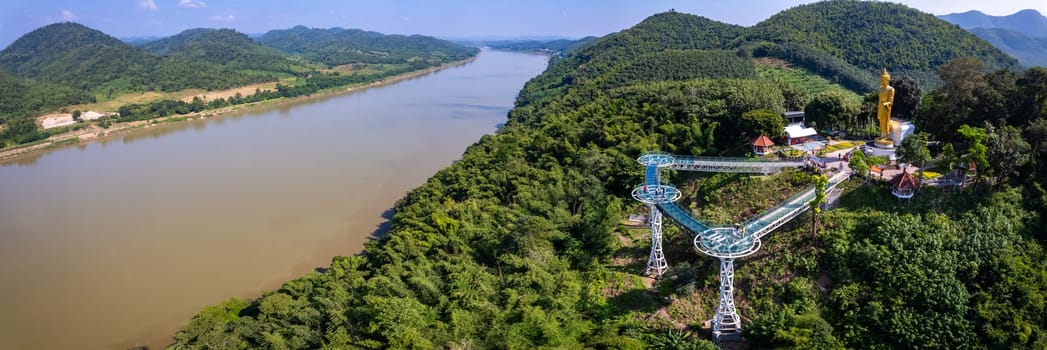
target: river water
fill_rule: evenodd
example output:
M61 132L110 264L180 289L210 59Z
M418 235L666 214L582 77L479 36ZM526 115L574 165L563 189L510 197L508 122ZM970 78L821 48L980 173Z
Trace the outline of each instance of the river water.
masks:
M391 85L208 120L158 126L124 137L56 150L0 164L0 349L122 349L139 344L162 350L176 330L203 307L231 297L253 297L288 280L329 264L331 256L356 254L381 225L396 200L460 156L464 149L502 122L525 81L543 71L547 61L545 56L485 50L471 63Z

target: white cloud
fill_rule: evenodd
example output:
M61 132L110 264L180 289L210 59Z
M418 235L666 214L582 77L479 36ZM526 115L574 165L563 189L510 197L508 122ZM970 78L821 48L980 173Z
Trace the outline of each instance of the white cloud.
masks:
M62 19L66 21L73 21L77 19L78 17L72 12L68 10L63 10L62 13Z
M154 11L158 9L158 7L155 2L154 0L139 0L138 3L138 8Z
M206 3L202 1L198 0L180 0L178 5L179 7L188 8L202 8L207 7Z
M215 21L231 22L235 21L236 17L233 15L228 15L226 16L213 16L208 18Z
M407 16L399 16L399 19L402 21L408 21L411 19Z

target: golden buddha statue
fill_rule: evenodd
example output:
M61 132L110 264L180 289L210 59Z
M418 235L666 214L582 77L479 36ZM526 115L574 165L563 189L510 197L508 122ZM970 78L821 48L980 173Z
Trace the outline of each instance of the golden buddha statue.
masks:
M890 79L889 73L884 69L881 78L881 86L878 91L879 96L878 103L877 116L882 137L875 142L877 146L886 148L893 147L893 142L890 138L891 126L891 112L893 105L893 101L895 93L895 89L889 85Z

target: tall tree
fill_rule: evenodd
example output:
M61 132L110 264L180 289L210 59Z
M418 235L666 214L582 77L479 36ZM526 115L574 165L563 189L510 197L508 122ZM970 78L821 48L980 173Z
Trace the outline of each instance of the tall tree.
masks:
M1027 70L1016 83L1021 92L1022 99L1020 109L1015 121L1010 124L1014 125L1021 125L1025 123L1020 118L1025 118L1029 121L1039 118L1047 118L1047 67L1034 67Z
M927 146L929 135L925 131L911 135L904 139L897 151L898 156L903 160L911 164L920 163L920 173L919 177L922 181L925 166L925 162L931 158L930 152Z
M742 115L739 121L739 131L743 133L745 141L749 141L760 135L765 135L772 138L780 137L784 132L784 120L782 116L772 111L764 109L760 109L747 112Z
M917 126L921 130L926 130L940 140L953 141L959 140L954 132L963 124L969 124L979 125L969 121L969 117L976 101L975 95L980 91L989 88L985 78L986 65L981 61L973 58L960 58L949 62L941 67L938 73L944 84L933 93L924 98L919 108Z
M860 108L860 103L837 91L831 91L815 96L812 100L805 108L805 118L809 124L822 129L828 129L851 128L855 127L856 116L859 112Z
M894 117L911 120L913 119L917 107L922 99L923 93L920 85L918 81L908 76L903 76L890 83L896 90L892 111Z
M989 164L998 180L1003 181L1008 177L1016 173L1017 169L1026 164L1029 160L1032 149L1030 145L1022 136L1021 130L1016 127L1008 125L1004 125L999 127L988 125L986 131L985 145L986 147L986 154Z
M987 148L984 143L984 141L987 135L985 129L972 127L965 124L958 129L958 134L964 138L968 147L966 153L961 157L965 162L974 164L978 167L977 176L980 177L986 176L989 171L989 164L987 156Z

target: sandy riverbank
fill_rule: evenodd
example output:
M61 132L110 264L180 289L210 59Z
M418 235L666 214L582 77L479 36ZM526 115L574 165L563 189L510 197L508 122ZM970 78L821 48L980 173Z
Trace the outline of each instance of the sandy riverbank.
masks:
M293 98L282 98L257 102L188 114L176 115L145 120L129 122L113 123L107 128L103 128L94 123L81 129L51 136L45 140L22 146L18 146L0 151L0 160L16 159L21 157L56 148L82 144L93 141L103 140L125 135L148 128L154 125L168 123L177 123L194 120L210 118L219 118L226 113L258 110L282 106L288 104L362 91L370 88L384 86L434 73L441 70L466 64L476 60L476 55L467 59L421 70L405 73L362 85L356 85Z

